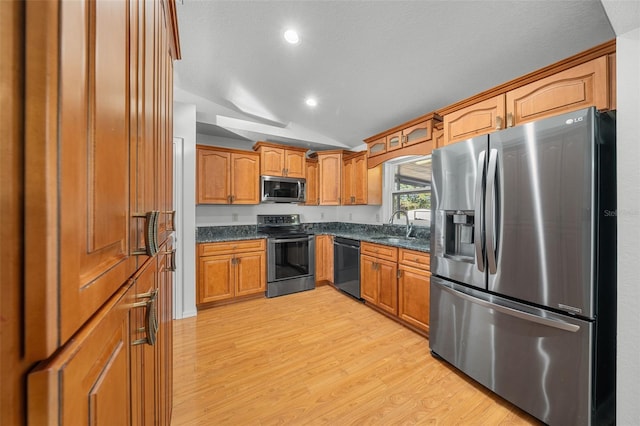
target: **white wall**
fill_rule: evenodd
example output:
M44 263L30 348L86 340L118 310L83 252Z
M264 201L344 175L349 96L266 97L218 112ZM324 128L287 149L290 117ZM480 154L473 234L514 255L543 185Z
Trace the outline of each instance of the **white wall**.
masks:
M196 105L174 102L173 122L174 136L183 139L181 152L177 153L175 161L182 161L182 189L180 199L176 201L176 217L179 222L178 229L182 229L182 235L177 235L176 252L178 268L177 273L181 276L176 280L178 284L174 290L174 297L177 303L174 309L174 318L178 319L196 315L195 292L195 248L196 220L195 207L196 153L195 149L196 141Z
M622 425L640 425L640 420L640 330L640 286L639 282L640 246L640 94L640 27L617 36L617 154L618 196L618 288L617 383L617 424Z

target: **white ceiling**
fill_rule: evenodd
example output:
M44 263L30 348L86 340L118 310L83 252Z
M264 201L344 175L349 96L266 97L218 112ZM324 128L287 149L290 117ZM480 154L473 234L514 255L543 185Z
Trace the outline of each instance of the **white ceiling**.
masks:
M321 149L359 146L363 139L416 117L442 108L450 104L614 38L615 34L600 0L474 1L208 1L184 0L177 8L182 58L175 63L175 101L196 103L198 132L246 141L267 140ZM297 28L302 40L298 45L288 45L281 36L288 27ZM312 110L303 101L310 95L316 96L320 104Z

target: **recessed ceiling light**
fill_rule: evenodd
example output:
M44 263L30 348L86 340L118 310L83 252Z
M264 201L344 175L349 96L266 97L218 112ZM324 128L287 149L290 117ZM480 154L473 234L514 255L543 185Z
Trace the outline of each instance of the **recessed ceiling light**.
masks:
M314 107L317 106L317 100L314 98L310 97L305 100L306 105L310 107Z
M300 40L300 38L298 34L295 30L291 29L289 29L284 32L284 37L287 42L291 44L298 44Z

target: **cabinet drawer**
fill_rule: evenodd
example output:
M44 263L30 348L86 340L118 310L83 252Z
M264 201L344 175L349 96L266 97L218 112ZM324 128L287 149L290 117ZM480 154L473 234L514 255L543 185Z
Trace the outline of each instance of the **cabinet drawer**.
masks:
M218 254L236 253L243 252L265 250L266 246L266 239L258 239L254 240L233 241L214 243L203 243L199 244L198 251L198 256L208 256Z
M392 261L397 261L398 255L398 249L395 247L386 246L372 243L362 242L361 245L361 254L363 254L378 258L384 259Z
M403 265L416 267L421 269L430 270L430 257L429 253L422 252L400 248L398 255L398 262Z

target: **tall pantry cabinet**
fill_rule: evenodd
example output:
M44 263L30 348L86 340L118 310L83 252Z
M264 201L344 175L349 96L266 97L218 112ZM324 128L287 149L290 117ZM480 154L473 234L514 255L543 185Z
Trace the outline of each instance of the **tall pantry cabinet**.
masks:
M15 251L10 260L9 300L2 299L2 318L12 318L2 325L2 386L0 416L1 424L170 424L172 351L171 330L174 257L173 244L173 148L172 125L173 61L180 58L175 2L171 0L125 0L103 1L80 0L41 2L3 2L1 15L16 18L2 28L2 50L12 52L12 69L2 68L2 88L22 98L14 100L9 125L13 131L9 139L10 161L2 154L3 188L8 187L6 202L13 207L3 213L3 222L18 229L7 241Z

